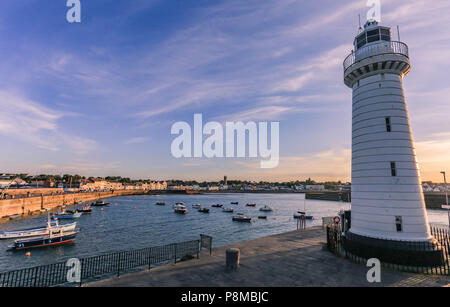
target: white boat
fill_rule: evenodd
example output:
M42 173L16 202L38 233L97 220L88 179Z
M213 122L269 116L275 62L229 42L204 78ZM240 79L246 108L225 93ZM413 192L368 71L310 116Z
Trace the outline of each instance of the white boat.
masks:
M173 207L175 213L182 214L186 214L187 212L186 206L182 203L176 203Z
M273 208L267 205L266 205L258 210L265 212L269 212L273 211Z
M192 208L197 208L197 209L201 208L201 205L197 203L198 204L194 204L193 203Z
M64 232L73 231L76 227L77 222L61 225L59 225L58 221L49 219L47 223L47 226L38 228L27 229L0 233L0 239L16 239L33 237L49 235L50 231L57 230L61 230Z
M233 213L234 211L234 209L230 208L223 208L223 212L229 213Z

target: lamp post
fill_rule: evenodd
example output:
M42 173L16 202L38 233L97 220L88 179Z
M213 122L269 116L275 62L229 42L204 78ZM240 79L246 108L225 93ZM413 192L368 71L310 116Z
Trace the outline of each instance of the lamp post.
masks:
M448 189L446 179L446 173L447 172L443 171L440 173L443 174L445 187L446 195L446 207L448 211L449 227L450 229L450 211L448 195Z

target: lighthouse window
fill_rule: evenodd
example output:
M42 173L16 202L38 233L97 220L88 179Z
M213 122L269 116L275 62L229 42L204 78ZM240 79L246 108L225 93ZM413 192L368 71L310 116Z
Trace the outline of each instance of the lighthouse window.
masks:
M389 163L391 164L391 176L395 177L396 175L397 177L396 167L396 163L394 162Z
M389 29L382 29L380 30L381 32L381 40L387 41L391 41L391 33Z
M366 33L362 33L361 35L357 37L356 42L357 40L357 48L360 48L366 44Z
M395 220L396 228L397 232L401 232L402 230L402 217L400 216L395 216Z
M386 128L387 132L391 132L391 122L390 117L386 117L385 119L386 123Z
M379 29L375 29L377 30L368 31L367 34L367 39L368 43L378 41L380 40L380 36Z

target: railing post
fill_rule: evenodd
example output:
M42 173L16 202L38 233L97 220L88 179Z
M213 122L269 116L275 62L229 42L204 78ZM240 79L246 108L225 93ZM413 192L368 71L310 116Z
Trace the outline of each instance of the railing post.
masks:
M118 255L118 259L117 272L117 277L121 276L120 275L120 268L121 258L121 254L119 251Z
M175 265L177 262L177 249L178 245L179 244L175 243L175 254L174 261Z
M82 285L83 277L83 261L84 263L83 259L84 261L83 257L80 261L80 278L79 287L83 286Z
M149 250L148 263L148 268L150 271L151 267L151 259L152 253L152 249L150 246Z
M199 255L201 247L201 240L199 240L197 246L197 259L199 259Z

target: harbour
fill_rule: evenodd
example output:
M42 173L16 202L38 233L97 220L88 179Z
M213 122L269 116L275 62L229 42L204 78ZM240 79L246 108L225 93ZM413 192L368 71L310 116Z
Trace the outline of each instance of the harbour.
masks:
M214 247L218 247L295 230L298 224L292 215L298 211L306 209L307 213L313 215L315 219L306 221L306 227L322 226L322 217L335 215L340 210L349 208L351 203L313 200L304 200L304 194L232 194L178 195L149 195L127 196L105 199L111 205L103 207L92 207L92 213L75 220L80 231L77 236L75 242L62 246L49 247L30 250L30 257L23 251L12 252L7 250L12 241L0 241L0 272L40 265L50 264L73 258L95 256L107 253L162 245L189 240L203 233L214 237ZM43 215L12 221L0 225L0 232L37 227L45 224L48 216ZM445 224L448 219L444 210L428 210L430 223ZM242 213L253 218L250 223L232 222L232 216L238 213ZM187 210L186 214L175 214L172 206L178 202L185 203ZM214 203L235 209L233 214L223 212L223 208L213 208ZM191 206L199 203L203 207L209 209L209 214L204 214ZM266 205L272 207L273 211L263 212L259 210ZM247 203L256 203L255 207L246 206ZM165 207L156 204L166 202ZM258 219L264 213L265 219Z

